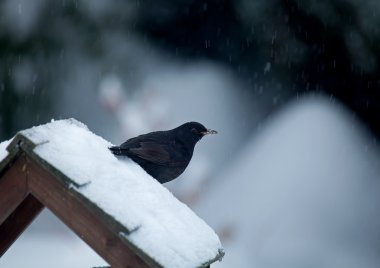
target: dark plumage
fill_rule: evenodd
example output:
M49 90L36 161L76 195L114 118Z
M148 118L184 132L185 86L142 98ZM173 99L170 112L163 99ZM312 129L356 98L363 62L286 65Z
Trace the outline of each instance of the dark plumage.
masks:
M195 145L202 137L208 134L216 134L216 131L207 129L201 124L196 122L189 122L171 130L153 132L135 137L128 140L119 146L114 146L109 148L114 155L121 156L127 156L138 164L149 174L161 183L170 181L178 177L187 167L192 157Z

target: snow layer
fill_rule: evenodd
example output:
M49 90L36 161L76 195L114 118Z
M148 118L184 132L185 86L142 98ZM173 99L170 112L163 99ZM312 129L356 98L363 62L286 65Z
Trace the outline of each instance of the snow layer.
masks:
M218 237L212 229L202 220L195 215L187 206L176 199L170 192L151 177L139 166L131 161L121 161L114 157L107 148L112 144L89 131L86 126L75 120L71 119L56 121L20 132L37 144L34 152L70 178L76 184L85 186L72 188L85 196L122 224L129 230L136 230L131 233L122 235L153 258L164 267L197 267L215 258L222 247Z
M0 143L0 163L8 154L8 153L6 149L6 148L9 144L11 140L7 140L9 141L4 141Z

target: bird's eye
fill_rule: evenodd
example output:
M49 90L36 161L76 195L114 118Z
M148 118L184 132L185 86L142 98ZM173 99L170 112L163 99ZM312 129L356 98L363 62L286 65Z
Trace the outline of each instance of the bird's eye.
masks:
M198 130L197 132L196 128L192 128L191 131L192 133L197 134L198 134Z

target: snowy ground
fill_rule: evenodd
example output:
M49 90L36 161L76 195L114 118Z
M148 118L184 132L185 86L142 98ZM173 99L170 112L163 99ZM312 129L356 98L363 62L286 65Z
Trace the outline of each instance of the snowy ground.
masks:
M380 233L380 197L379 193L380 155L373 138L362 132L362 129L343 108L323 98L313 98L303 101L295 102L278 115L248 142L243 152L239 154L232 165L221 173L216 184L212 186L198 203L196 211L218 231L224 241L227 253L224 260L217 267L238 267L283 268L326 267L330 268L345 267L380 267L380 258L378 254Z
M16 242L12 246L0 260L0 267L9 268L32 267L32 268L43 267L65 268L69 267L74 268L87 268L106 265L107 263L102 259L89 247L67 227L64 225L47 210L45 209L42 213Z

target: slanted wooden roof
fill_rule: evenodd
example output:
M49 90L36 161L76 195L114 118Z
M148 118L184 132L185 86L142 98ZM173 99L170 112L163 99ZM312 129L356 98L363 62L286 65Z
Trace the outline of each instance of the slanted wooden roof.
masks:
M187 207L175 198L168 190L153 179L134 163L117 160L108 150L110 143L89 131L85 125L73 119L61 120L19 132L11 141L0 143L0 257L45 206L49 209L113 267L206 267L217 260L221 260L224 254L219 239L213 230Z

